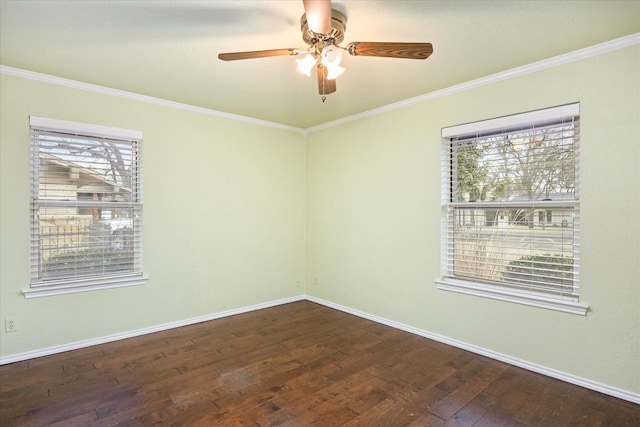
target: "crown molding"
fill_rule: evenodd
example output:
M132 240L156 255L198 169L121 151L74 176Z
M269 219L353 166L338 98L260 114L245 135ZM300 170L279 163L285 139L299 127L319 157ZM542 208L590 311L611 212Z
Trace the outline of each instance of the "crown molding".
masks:
M444 97L454 94L516 77L522 76L558 66L574 62L640 44L640 32L595 45L546 59L483 77L436 91L414 97L360 113L315 126L305 129L307 134L337 126L350 122L359 120L435 99Z
M243 122L261 126L279 129L298 133L305 134L305 130L301 128L249 117L210 109L148 96L125 91L54 76L22 69L0 65L0 74L4 74L13 76L72 88L116 97L172 108L225 119Z
M103 94L182 110L201 114L299 133L306 136L311 133L403 108L431 100L447 96L512 78L522 76L558 66L574 62L640 44L640 32L585 48L504 71L408 99L311 127L305 129L268 121L176 102L106 87L21 69L0 65L0 73L14 76Z

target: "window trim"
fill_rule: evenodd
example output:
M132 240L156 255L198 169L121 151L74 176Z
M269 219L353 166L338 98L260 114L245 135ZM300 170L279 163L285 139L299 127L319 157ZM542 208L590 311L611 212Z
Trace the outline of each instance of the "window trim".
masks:
M515 289L486 284L474 283L458 279L446 278L435 281L437 289L449 291L515 303L580 315L586 315L589 307L574 300L564 297L549 297L548 295L531 291L519 291Z
M131 272L115 273L109 276L78 278L63 278L59 280L35 280L30 276L29 287L21 292L26 299L41 297L124 287L145 285L149 278L143 275L142 264L140 264L140 270ZM104 137L116 139L142 141L143 134L141 131L76 122L33 116L29 116L29 128L46 129L50 131L68 133L83 136ZM42 199L37 202L39 206L48 206L66 205L66 202ZM142 215L142 196L140 192L138 202ZM30 170L30 182L34 182L34 171ZM30 222L33 222L33 206L30 210ZM142 259L142 247L139 251L140 263ZM139 159L138 167L142 167L142 159ZM35 203L32 194L30 204ZM121 205L121 203L111 204L109 206ZM30 263L34 254L30 253ZM30 153L33 148L30 141ZM83 202L76 202L77 205Z
M143 135L142 131L133 130L78 122L32 116L29 119L30 127L34 127L45 128L49 130L64 132L74 132L80 135L106 137L121 139L132 139L143 140Z
M508 128L535 124L540 125L547 121L555 121L564 117L580 116L580 103L573 103L560 106L510 115L474 122L468 123L442 128L442 138L445 139L479 133L494 131L498 128Z
M586 315L589 307L574 297L547 294L543 292L532 291L448 277L447 250L449 244L448 227L448 212L449 208L460 204L449 200L449 178L443 175L441 203L442 207L441 240L441 278L435 281L437 289L477 296L580 315ZM448 127L442 128L441 132L442 142L442 174L450 168L444 166L450 163L449 150L452 138L485 133L489 134L501 129L523 127L538 126L567 117L580 116L580 103L573 103L555 107L522 113ZM579 195L573 202L579 207Z
M135 273L131 274L115 275L110 277L94 278L79 280L67 280L56 282L58 284L46 285L38 285L38 282L33 282L30 288L22 291L23 296L27 299L41 297L83 292L106 289L144 285L149 279L141 273Z

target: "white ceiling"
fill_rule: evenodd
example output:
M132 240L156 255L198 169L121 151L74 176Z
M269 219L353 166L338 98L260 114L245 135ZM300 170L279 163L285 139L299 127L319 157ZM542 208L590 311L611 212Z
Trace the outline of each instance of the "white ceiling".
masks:
M635 33L640 32L640 1L529 0L415 1L334 1L333 6L348 18L344 45L352 41L395 41L432 42L435 51L427 61L346 56L342 65L348 70L337 80L337 92L328 96L325 103L321 102L315 78L302 75L296 70L295 57L277 57L226 62L217 59L217 54L223 52L285 48L306 48L300 33L300 18L304 11L301 0L219 1L116 1L0 0L0 64L187 104L303 128L321 124L513 68Z

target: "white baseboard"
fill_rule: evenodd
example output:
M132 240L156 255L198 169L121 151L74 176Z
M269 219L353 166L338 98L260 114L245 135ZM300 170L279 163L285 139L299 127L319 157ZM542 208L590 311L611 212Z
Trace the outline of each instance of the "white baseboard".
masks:
M0 365L21 361L120 340L213 320L302 300L306 300L401 330L459 348L516 366L618 398L635 403L640 405L640 394L610 386L576 376L466 343L384 318L308 295L301 295L292 297L244 307L159 325L87 340L6 356L0 358Z
M32 351L0 357L0 365L36 358L106 343L153 333L190 325L271 307L298 301L306 299L304 295L292 297L240 308L228 310L211 314L149 327L125 332L67 344L40 349Z
M433 333L361 311L327 301L308 295L306 295L305 299L322 305L360 317L430 339L497 360L557 379L576 385L618 398L638 404L640 404L640 393L636 393L596 382L513 357L499 353Z

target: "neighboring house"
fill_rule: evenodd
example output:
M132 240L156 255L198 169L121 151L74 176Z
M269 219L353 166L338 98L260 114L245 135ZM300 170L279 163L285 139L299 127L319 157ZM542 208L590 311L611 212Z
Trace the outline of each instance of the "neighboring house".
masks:
M41 209L39 214L40 244L42 261L46 261L50 257L71 249L87 247L88 242L94 242L98 247L107 243L121 247L132 224L132 218L122 217L124 210L87 207L80 206L50 209ZM126 201L130 199L131 189L123 186L94 171L74 162L52 154L40 153L40 165L39 194L41 199L50 199L74 201Z
M566 210L555 207L542 207L533 209L503 208L492 208L474 209L472 202L468 208L457 210L457 224L463 226L481 227L485 226L503 228L509 225L529 225L535 227L570 227L572 224L572 215ZM574 194L563 194L559 193L550 195L541 201L547 201L572 200ZM529 201L523 197L510 199L508 202Z

